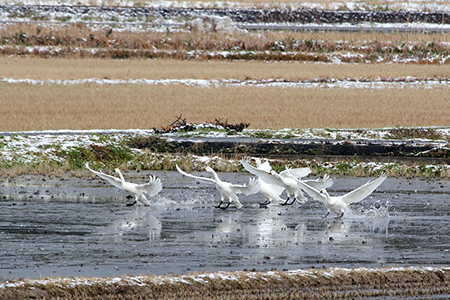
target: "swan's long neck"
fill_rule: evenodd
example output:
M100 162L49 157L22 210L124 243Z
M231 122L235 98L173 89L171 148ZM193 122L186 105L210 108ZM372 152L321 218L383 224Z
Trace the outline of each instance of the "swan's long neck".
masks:
M277 173L273 172L272 174L271 172L272 176L273 176L277 179L282 181L284 183L285 182L283 177L281 176Z
M262 163L260 159L258 158L254 160L258 168L261 167Z
M330 197L327 191L325 190L324 189L323 193L325 196L325 203L330 203L331 198Z
M221 181L216 172L212 169L210 169L210 171L213 175L213 176L216 181L217 182L221 182Z
M116 171L118 174L123 184L124 181L125 182L124 178L120 170L116 169L118 170Z

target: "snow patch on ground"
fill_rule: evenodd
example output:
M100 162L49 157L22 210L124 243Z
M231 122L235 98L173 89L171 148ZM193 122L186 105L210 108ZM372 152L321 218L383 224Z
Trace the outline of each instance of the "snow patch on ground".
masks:
M382 1L378 4L371 4L366 1L316 1L310 2L306 1L280 2L274 3L270 2L264 3L258 2L252 3L237 1L169 1L164 0L148 1L116 0L22 0L19 2L24 5L70 5L99 6L106 5L124 7L131 7L138 6L159 8L162 7L187 8L248 8L256 6L260 8L301 9L342 10L355 10L359 11L388 10L419 11L440 11L445 12L450 10L449 2L445 0L430 1L422 0L401 1L391 0ZM0 4L6 4L10 5L18 2L14 0L0 0Z
M93 130L87 131L65 130L57 131L36 131L0 133L0 146L2 150L0 156L0 162L6 165L39 163L53 161L63 163L68 159L67 153L94 146L110 146L125 145L127 140L135 136L143 137L150 136L155 134L153 130ZM301 129L265 130L245 129L241 132L233 132L233 138L247 138L256 136L276 134L277 139L265 138L255 138L265 142L269 141L295 143L297 138L303 143L310 141L313 143L325 140L330 143L341 143L345 141L365 141L376 140L390 144L401 143L406 143L400 140L392 140L388 127L383 129L360 129L356 130L348 129ZM193 126L201 131L201 133L179 131L170 133L158 134L159 137L170 139L177 138L190 139L191 137L185 135L189 134L193 137L212 138L229 138L228 132L222 128L212 129L210 134L201 128L215 128L213 124L198 124ZM365 162L348 161L346 167L357 168L374 171L403 166L399 163ZM213 164L226 166L238 164L240 162L216 156L194 156L191 157L195 165ZM425 144L444 149L448 143L444 140L408 139L408 142L413 142L417 145ZM320 166L325 170L333 171L342 168L342 162L318 162L312 158L307 163ZM437 171L450 166L445 165L414 166L410 167ZM444 136L450 136L450 128L432 128ZM151 159L160 160L162 155L170 158L173 154L158 154ZM144 153L143 150L131 148L134 153ZM288 137L285 141L282 136Z
M248 86L264 88L270 87L291 88L316 88L339 89L375 89L379 90L386 89L401 89L412 88L421 89L450 88L450 78L412 78L414 77L386 79L376 78L372 79L362 78L334 79L325 79L321 78L297 81L282 79L246 80L230 79L224 79L220 80L216 79L209 80L199 79L129 79L125 80L121 79L105 79L95 78L64 80L54 80L50 79L44 80L40 80L25 78L20 79L8 78L0 78L0 83L9 84L51 85L60 85L64 86L75 85L95 84L100 85L121 85L125 84L144 85L182 85L186 86L210 88L223 86L230 87L239 87Z
M222 17L218 16L211 16L205 15L193 20L190 24L190 30L193 32L198 32L210 34L213 33L224 33L231 34L235 32L239 32L242 31L235 24L230 17L226 16Z

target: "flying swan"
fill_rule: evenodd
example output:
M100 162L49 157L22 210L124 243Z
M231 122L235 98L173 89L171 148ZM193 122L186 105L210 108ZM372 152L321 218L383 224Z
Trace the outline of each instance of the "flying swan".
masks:
M356 189L342 196L337 196L331 197L325 189L319 190L293 177L292 178L296 180L301 188L305 191L312 197L323 202L328 210L327 214L324 217L326 218L330 213L330 211L334 212L337 216L337 218L342 218L347 210L350 203L358 202L362 200L372 193L387 177L387 176L384 172L380 177L372 181L368 182Z
M125 181L121 172L117 167L114 171L118 174L120 178L115 177L104 173L102 171L98 172L93 170L89 167L89 163L86 163L86 168L93 173L103 179L115 186L126 191L131 196L127 196L127 198L134 198L136 202L126 205L131 206L135 205L138 201L145 206L149 206L149 202L143 192L149 193L149 196L154 196L159 193L162 189L162 184L160 179L152 175L149 176L150 178L149 182L141 185L128 182Z
M189 174L180 169L178 165L176 165L177 170L183 175L189 177L206 182L215 184L221 196L221 200L219 204L215 207L223 210L228 208L232 202L239 210L243 206L238 199L237 195L242 193L246 195L257 193L259 190L259 184L257 179L250 178L248 184L240 185L222 181L218 176L216 172L210 167L206 167L205 170L213 175L214 179L210 178L202 177ZM222 206L223 202L228 202L226 206Z
M268 187L269 190L265 190L265 194L270 194L268 201L272 200L272 197L281 202L281 205L292 205L296 200L302 203L306 202L307 198L303 194L301 187L297 184L298 178L302 178L308 176L311 172L310 168L303 168L289 169L287 166L285 171L278 173L273 170L266 170L268 169L267 165L261 168L256 168L249 164L246 160L242 160L241 162L247 171L259 177L263 181L268 184L276 186L286 190L288 199L284 200L279 197L279 193L275 198L275 194L279 192L278 188L273 189ZM323 189L331 186L334 181L326 175L323 179L311 180L306 181L311 185L319 189ZM292 196L292 202L288 202Z
M260 185L260 191L259 191L266 201L264 203L260 203L261 206L266 206L273 201L278 201L279 203L283 203L286 201L279 196L284 192L284 187L268 183L258 176L258 178ZM262 162L260 158L253 158L249 159L256 163L257 169L270 173L272 169L268 161Z

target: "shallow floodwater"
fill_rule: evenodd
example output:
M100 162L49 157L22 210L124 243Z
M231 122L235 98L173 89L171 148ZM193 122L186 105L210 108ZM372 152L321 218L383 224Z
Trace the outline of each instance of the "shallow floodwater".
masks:
M151 207L127 207L126 193L96 178L88 179L64 179L28 176L5 182L0 189L0 278L36 278L42 276L113 276L122 275L186 273L196 271L269 270L335 267L370 267L420 265L439 266L450 264L450 218L449 181L431 181L388 178L373 195L360 203L352 205L352 212L339 221L330 216L326 219L322 218L327 210L317 200L285 207L276 205L261 209L257 203L265 201L260 194L239 197L244 206L240 211L233 208L224 211L212 207L221 198L213 186L183 177L176 172L158 173L164 184L164 190L152 199ZM342 194L366 182L365 178L337 178L329 190L330 194ZM248 174L218 174L224 179L241 183L248 181ZM134 182L144 182L148 172L124 174Z

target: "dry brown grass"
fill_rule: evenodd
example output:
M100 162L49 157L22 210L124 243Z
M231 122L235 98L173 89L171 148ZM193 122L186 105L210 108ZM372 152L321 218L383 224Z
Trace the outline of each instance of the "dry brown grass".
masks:
M35 86L24 84L0 84L1 100L0 131L57 129L109 129L149 128L165 126L177 115L183 114L189 122L196 122L212 121L216 118L228 119L230 123L246 122L251 124L251 128L265 129L294 128L371 128L390 126L399 126L403 127L445 125L450 124L448 89L419 90L413 89L365 90L342 90L312 89L237 87L202 88L181 86L156 86L134 85L99 86L95 85L60 86Z
M0 131L56 129L129 128L148 128L166 126L176 115L183 114L189 122L212 121L216 118L228 119L231 123L244 122L251 123L251 128L331 128L402 126L432 126L449 124L450 117L446 112L448 108L448 91L440 89L426 90L417 89L361 90L346 90L234 87L205 88L178 86L119 85L115 86L82 85L72 86L13 84L0 84L2 111L0 125ZM294 80L322 77L332 78L347 77L354 78L365 77L372 78L380 76L395 78L405 76L444 77L447 73L446 66L432 65L354 65L350 64L338 65L250 62L210 62L159 60L101 60L1 58L2 76L7 78L58 79L101 78L119 79L138 78L160 79L173 78L200 78L205 79L284 78Z
M448 56L450 52L448 44L449 36L445 34L359 32L355 33L323 32L252 32L246 34L207 34L184 32L126 32L91 29L82 24L73 24L61 27L43 28L38 25L15 24L6 26L0 30L0 54L8 56L52 57L65 58L154 58L197 59L201 60L210 59L277 60L318 61L330 61L325 54L336 53L351 53L353 57L342 57L344 61L355 62L376 61L380 56L385 61L392 61L394 57L407 58L418 58L423 63L439 63L442 59L433 62L434 55ZM220 55L210 55L214 52L227 51L227 59ZM287 51L290 55L281 55L280 51ZM248 51L258 52L249 56ZM52 47L44 50L42 46Z
M264 129L326 127L344 128L349 127L421 126L448 125L450 119L445 113L448 103L447 91L440 89L426 90L398 89L380 90L342 90L277 88L233 87L205 88L178 86L146 86L136 85L100 86L87 84L75 86L34 86L26 84L12 84L1 83L0 87L2 108L0 126L1 131L19 130L115 128L148 128L166 126L176 115L183 114L189 122L211 121L216 118L227 119L233 123L242 122L251 123L251 127ZM122 79L184 79L260 79L281 78L291 80L299 80L321 78L395 78L408 76L433 78L449 76L447 65L389 64L343 64L337 65L289 62L237 61L202 61L131 59L126 60L88 59L0 58L1 76L16 79L30 78L43 80L97 78ZM392 38L401 41L406 36L398 35L335 33L266 33L253 42L256 48L270 41L291 38L309 40L321 39L325 41L370 39L378 42L380 48ZM137 48L150 47L152 43L142 44L143 36L136 35L131 37L118 33L116 38L130 39L123 43ZM438 44L449 38L445 35L410 35L409 40L427 40ZM75 26L62 32L69 43L78 30L81 35L86 35L89 29ZM146 37L161 49L168 45L159 41L168 37L163 34L153 34ZM178 39L173 35L170 47L182 47L184 37L182 33ZM21 26L20 30L37 31L35 26ZM205 36L197 36L204 43L215 45Z
M351 299L420 297L448 297L450 290L448 283L449 274L447 269L425 270L417 270L411 269L388 270L384 269L372 270L358 270L344 271L328 269L324 270L307 270L305 275L298 275L275 271L272 276L262 272L229 272L225 274L201 277L194 273L186 276L176 275L169 277L146 276L139 280L143 285L133 284L133 279L129 280L124 276L120 282L110 283L88 278L81 281L93 283L71 285L71 279L51 279L46 283L28 281L23 286L0 289L0 299L138 299L278 299Z
M123 60L95 59L52 59L0 57L1 76L7 78L21 79L25 78L45 80L46 79L63 80L91 78L128 79L138 79L142 78L153 79L237 79L242 80L246 78L262 79L279 78L294 80L314 79L319 77L326 78L359 78L363 77L370 78L382 77L387 78L395 78L408 76L417 77L449 77L448 66L442 65L388 64L324 64L289 62L236 61L202 61L158 60L137 59Z

